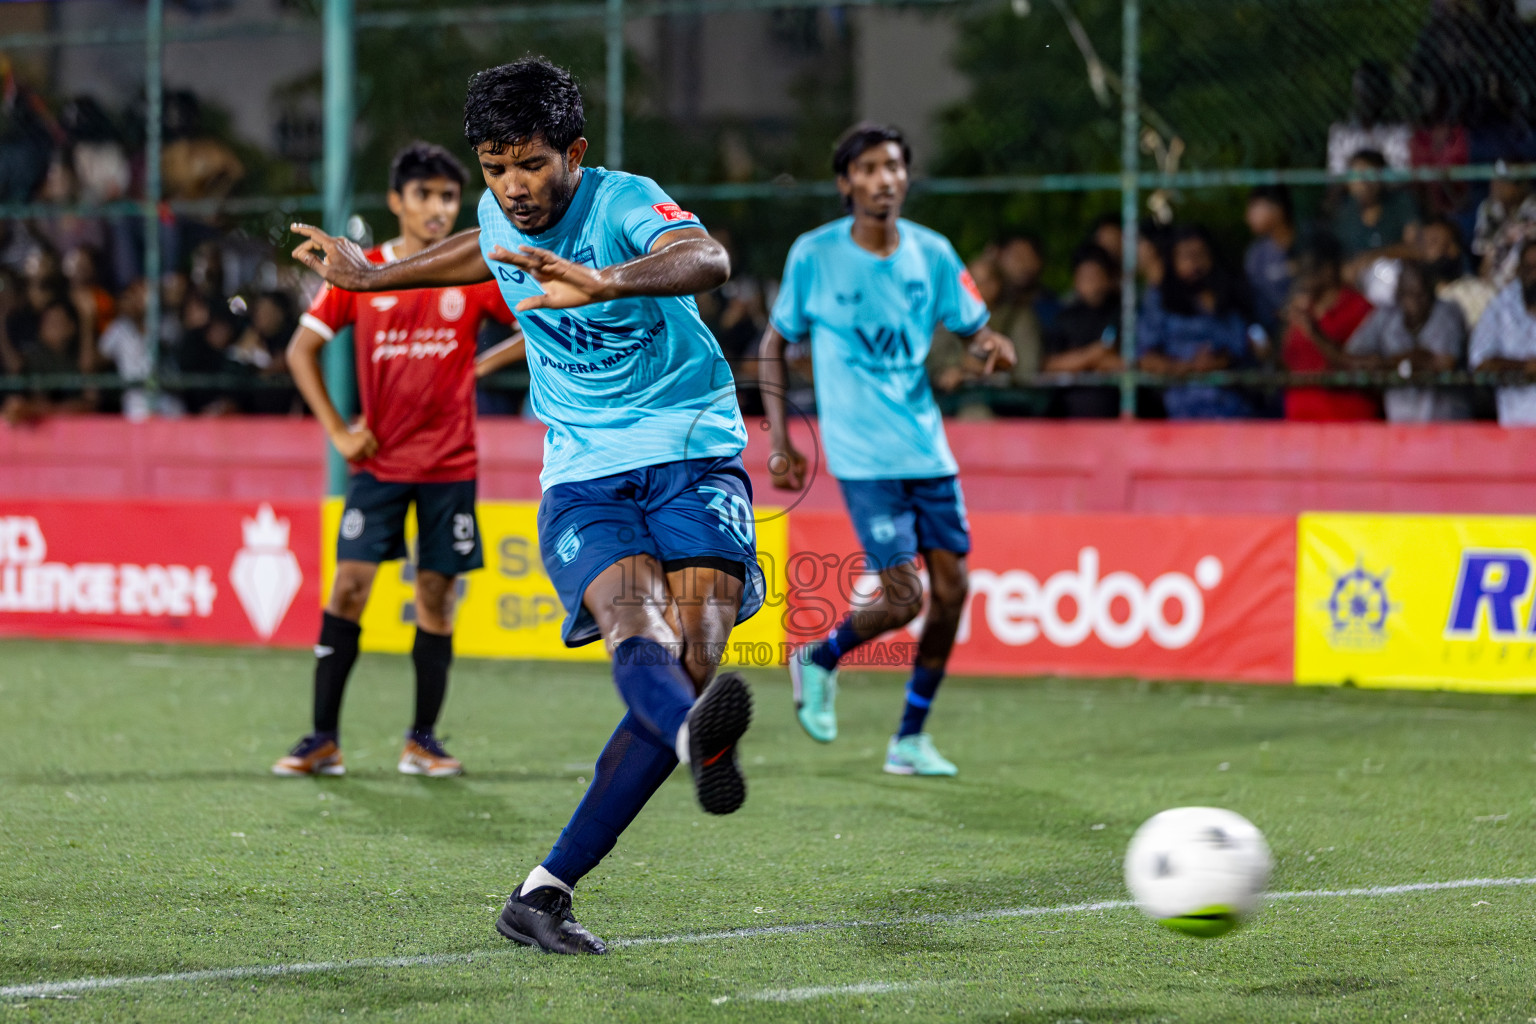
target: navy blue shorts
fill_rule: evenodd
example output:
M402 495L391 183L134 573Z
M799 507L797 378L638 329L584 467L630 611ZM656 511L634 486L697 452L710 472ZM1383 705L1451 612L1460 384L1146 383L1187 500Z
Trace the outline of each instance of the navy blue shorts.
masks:
M930 550L943 550L962 555L969 553L971 545L963 495L957 476L921 479L839 480L847 508L864 551L880 570L915 560L919 553Z
M369 472L357 472L349 480L337 543L337 559L377 563L409 557L404 526L409 507L414 501L417 512L417 567L453 577L483 567L481 540L475 512L476 484L474 480L443 483L396 483L379 481Z
M596 621L583 603L586 590L600 573L624 558L647 553L667 568L696 559L716 559L740 566L745 584L737 623L755 615L764 601L765 581L757 561L751 482L738 457L687 460L647 467L586 481L555 484L544 493L538 515L540 549L546 570L567 612L562 632L567 647L580 646L601 638Z

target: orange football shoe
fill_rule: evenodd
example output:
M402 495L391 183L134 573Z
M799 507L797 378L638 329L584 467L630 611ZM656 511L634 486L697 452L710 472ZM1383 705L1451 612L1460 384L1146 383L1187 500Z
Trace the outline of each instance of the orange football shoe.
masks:
M339 745L333 737L316 734L310 734L301 739L287 755L277 761L272 767L272 774L287 777L295 777L319 775L338 776L346 774Z
M398 765L399 772L403 774L437 777L449 777L463 774L463 767L460 761L448 754L439 741L430 734L412 731L407 733L405 746Z

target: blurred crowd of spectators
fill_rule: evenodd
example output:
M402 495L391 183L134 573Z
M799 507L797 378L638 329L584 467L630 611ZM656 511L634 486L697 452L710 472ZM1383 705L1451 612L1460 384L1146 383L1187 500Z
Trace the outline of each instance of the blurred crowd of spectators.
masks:
M1146 221L1137 232L1133 368L1163 378L1135 395L1139 417L1426 421L1494 417L1506 425L1536 424L1536 387L1518 380L1536 370L1536 196L1529 181L1510 173L1487 183L1396 184L1359 180L1308 196L1303 211L1283 186L1256 187L1245 198L1246 241L1196 223ZM0 413L13 424L64 411L120 411L128 417L303 412L287 376L283 350L314 287L275 246L208 217L161 214L160 336L147 338L144 218L132 212L99 215L104 204L143 196L142 102L113 115L85 97L52 109L0 60L0 202L41 202L76 208L70 215L0 220L0 382ZM941 331L928 358L932 382L946 412L974 419L997 416L1116 417L1122 396L1112 377L1127 368L1121 339L1122 229L1117 215L1087 223L1078 245L1053 251L1027 232L1006 233L969 262L970 275L1020 356L1016 369L975 380L961 340ZM1499 41L1526 27L1492 25L1465 4L1437 4L1409 59L1397 72L1368 61L1353 73L1350 116L1327 131L1327 166L1334 173L1536 162L1536 71L1517 60L1499 63ZM172 91L165 106L164 195L171 201L226 198L246 174L233 143L206 129L196 97ZM699 298L700 310L738 374L743 406L757 412L755 352L774 296L775 282L739 273L726 287ZM1222 371L1389 373L1395 384L1366 388L1309 378L1211 378ZM1436 384L1430 374L1470 369L1511 375L1495 389ZM481 391L481 412L516 414L526 406L521 393L493 387ZM792 359L793 402L812 408L807 353Z
M297 411L284 364L284 348L296 322L302 282L295 271L282 269L271 246L208 218L160 214L158 230L164 273L159 280L160 330L155 344L146 336L149 289L144 266L145 220L133 211L97 215L113 203L143 197L142 114L132 107L114 116L90 98L73 99L55 112L17 80L0 58L0 202L55 204L74 212L32 219L0 218L0 375L23 379L28 386L0 391L0 414L10 423L29 422L55 412L120 411L128 417ZM218 200L228 195L245 173L233 146L204 130L196 96L174 91L165 97L162 190L167 200ZM152 378L183 378L188 386L171 389L142 386ZM120 383L119 387L82 387L80 377Z

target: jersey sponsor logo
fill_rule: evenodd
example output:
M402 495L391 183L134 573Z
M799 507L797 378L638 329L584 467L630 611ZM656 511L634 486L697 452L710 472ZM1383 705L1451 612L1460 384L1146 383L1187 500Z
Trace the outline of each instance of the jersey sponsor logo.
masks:
M458 288L447 288L442 291L439 298L439 315L444 321L455 322L463 316L466 308L466 300L464 292Z
M381 312L389 310L395 307L399 301L399 297L392 295L381 295L370 298L370 305L376 310Z
M584 264L588 265L596 269L596 262L595 247L588 245L574 252L570 258L573 263Z
M497 277L501 280L521 284L525 282L527 278L525 273L521 270L512 268L502 264L497 264Z
M683 210L674 202L654 204L652 208L668 222L698 220L693 213Z
M985 301L974 279L968 269L962 269L960 276L961 283L966 292L979 302L985 302Z
M665 332L665 321L659 321L647 330L638 333L633 329L581 320L562 314L554 323L542 316L528 317L528 324L545 338L556 343L572 356L582 360L590 356L592 361L561 360L540 352L539 365L574 373L590 373L609 368L650 347Z
M904 329L882 326L873 328L855 327L854 331L869 357L882 361L892 361L899 355L910 361L913 357L913 347L909 337Z
M373 364L402 358L413 359L446 358L460 348L456 330L452 328L418 328L413 331L403 329L375 332L374 345L370 358Z

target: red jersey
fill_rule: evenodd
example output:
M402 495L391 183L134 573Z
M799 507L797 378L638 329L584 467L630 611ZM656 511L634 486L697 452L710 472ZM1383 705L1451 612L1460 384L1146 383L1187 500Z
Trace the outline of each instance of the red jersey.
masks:
M1285 395L1285 419L1308 421L1348 421L1380 419L1379 403L1374 395L1357 391L1316 388L1290 388ZM1345 286L1333 306L1317 320L1317 329L1322 336L1342 348L1358 327L1373 311L1373 307L1359 292ZM1306 334L1291 326L1285 335L1282 352L1284 363L1289 370L1300 372L1322 372L1330 368L1326 358Z
M510 325L515 321L494 281L472 286L365 293L356 293L324 286L300 322L329 341L342 328L355 324L356 373L364 419L380 444L374 457L352 465L355 471L368 471L381 481L420 483L454 482L474 479L477 469L475 426L475 376L476 336L484 318ZM388 263L395 257L387 245L366 252L371 263Z

